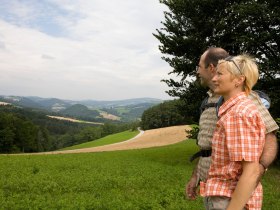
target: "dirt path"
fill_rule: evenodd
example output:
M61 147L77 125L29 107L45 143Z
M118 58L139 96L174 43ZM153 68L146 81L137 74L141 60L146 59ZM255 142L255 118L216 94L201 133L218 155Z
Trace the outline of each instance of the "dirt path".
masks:
M58 154L79 153L100 152L104 151L127 150L133 149L137 149L153 147L157 147L176 143L182 141L186 139L186 134L185 130L190 128L191 127L187 125L184 125L180 126L175 126L164 128L163 128L148 130L143 133L135 138L122 142L109 145L100 146L96 147L80 149L72 150L58 151L38 153L32 153L35 154Z

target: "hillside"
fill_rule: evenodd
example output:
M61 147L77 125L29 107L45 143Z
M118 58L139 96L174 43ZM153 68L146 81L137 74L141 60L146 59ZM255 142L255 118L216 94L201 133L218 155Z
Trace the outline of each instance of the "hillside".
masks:
M82 121L74 119L62 118L58 116L49 115L48 113L37 110L35 112L33 109L16 107L12 105L0 105L0 146L0 153L18 153L33 152L50 151L95 140L108 135L128 130L135 130L139 125L136 123L105 123L89 121Z
M32 100L38 104L46 109L51 111L58 112L67 108L71 106L72 104L60 99L54 98L49 98L31 97L27 97Z
M139 133L139 131L134 131L128 130L118 133L109 135L102 138L91 141L84 143L61 149L62 150L72 150L86 148L98 147L99 146L109 145L122 142L136 137Z
M150 103L140 103L138 104L129 105L125 106L118 106L110 108L104 108L101 110L108 112L106 113L112 114L116 116L119 116L121 120L126 122L133 121L137 119L140 119L144 111L148 109L153 106L157 105L158 104Z
M62 116L79 118L85 120L102 121L107 121L109 120L127 122L134 121L139 119L144 111L149 108L162 102L163 101L159 99L147 98L140 98L123 100L109 101L85 100L78 101L53 98L43 98L35 96L24 97L20 96L0 96L0 102L7 102L12 104L16 106L35 109L43 110L49 112L54 112L58 114L49 114L52 115L58 115Z
M0 96L0 100L3 102L7 102L16 106L22 107L26 107L38 109L44 109L44 107L40 105L40 104L35 101L33 101L33 100L26 97L16 96Z
M84 105L80 104L77 104L73 105L60 112L59 113L65 116L77 117L78 118L86 120L94 120L99 116L99 112L95 110L89 110L89 108Z
M190 126L186 125L183 125L179 126L175 126L163 128L149 130L145 131L142 135L132 140L126 141L120 142L122 143L112 144L106 145L98 147L83 148L81 149L69 150L49 152L45 152L42 154L49 154L82 153L95 152L108 151L125 150L146 148L163 146L177 143L186 139L187 139L186 134L186 130L190 130Z
M92 108L108 108L123 107L140 104L142 103L157 104L162 102L163 101L159 99L149 98L137 98L135 99L118 100L114 101L103 101L87 100L81 101L81 105L82 104L86 105Z

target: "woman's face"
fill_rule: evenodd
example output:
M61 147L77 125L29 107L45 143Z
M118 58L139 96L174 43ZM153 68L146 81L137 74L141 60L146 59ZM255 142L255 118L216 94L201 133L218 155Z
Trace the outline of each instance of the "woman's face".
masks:
M236 90L237 78L234 76L228 71L226 62L221 62L223 63L218 64L216 73L212 80L212 81L214 85L214 90L213 88L214 93L225 97L226 96L231 95L232 92Z

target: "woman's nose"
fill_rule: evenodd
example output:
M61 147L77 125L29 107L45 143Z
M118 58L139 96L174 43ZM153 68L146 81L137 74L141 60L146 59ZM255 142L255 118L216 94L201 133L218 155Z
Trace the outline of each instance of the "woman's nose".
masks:
M217 74L215 74L212 79L212 81L217 81Z

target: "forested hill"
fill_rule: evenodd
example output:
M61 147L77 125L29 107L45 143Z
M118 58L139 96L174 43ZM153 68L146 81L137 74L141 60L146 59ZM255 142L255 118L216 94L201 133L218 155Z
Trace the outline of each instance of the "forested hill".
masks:
M116 124L106 123L103 125L97 125L78 123L53 119L46 116L47 112L36 111L26 108L20 108L10 105L0 106L0 153L11 153L34 152L48 151L60 149L65 147L90 141L115 133L127 130L138 128L138 123L122 123Z
M79 104L75 104L75 105L69 107L64 110L61 111L60 114L68 116L76 117L81 118L87 120L93 120L93 121L99 116L99 112L95 110L91 110L87 107L83 105Z
M26 107L36 109L43 110L56 113L55 115L70 117L73 117L85 120L102 122L106 122L106 116L111 115L114 116L107 119L116 119L120 121L125 122L134 121L141 118L142 113L147 109L162 102L163 101L159 99L147 98L143 98L122 100L112 101L103 101L89 100L77 101L65 100L53 98L30 97L12 96L0 96L0 101L7 102L20 107Z

